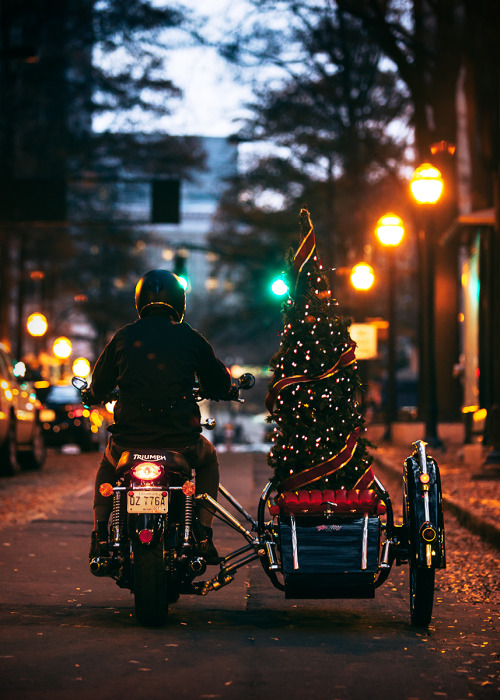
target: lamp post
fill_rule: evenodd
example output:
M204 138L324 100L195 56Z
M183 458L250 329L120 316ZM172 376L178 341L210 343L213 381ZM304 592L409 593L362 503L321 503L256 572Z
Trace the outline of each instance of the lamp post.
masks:
M388 298L388 342L387 365L387 394L386 417L386 427L383 440L391 442L392 438L392 425L396 415L396 319L395 296L395 249L401 242L405 231L402 219L394 213L388 213L378 219L375 232L381 244L388 249L388 284L387 288Z
M425 440L430 446L439 447L443 445L438 435L438 409L436 380L435 313L435 239L430 212L441 197L444 185L440 170L425 162L415 170L410 183L410 189L413 197L420 206L423 214L423 223L419 232L420 300L420 342L419 365L420 410L425 422Z

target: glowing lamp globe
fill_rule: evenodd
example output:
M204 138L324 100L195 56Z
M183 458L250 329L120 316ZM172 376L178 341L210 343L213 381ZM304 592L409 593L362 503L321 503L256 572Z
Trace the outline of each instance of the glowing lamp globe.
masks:
M90 369L91 369L89 361L86 358L80 357L73 362L72 369L74 376L83 378L87 377L90 373Z
M373 269L368 263L359 263L352 268L350 279L354 288L361 291L370 289L372 287L375 277Z
M400 244L404 234L404 225L402 219L394 213L388 213L380 218L377 223L376 230L377 236L382 244L388 246L396 246Z
M438 169L428 163L424 163L415 170L410 183L410 188L413 196L416 201L422 204L434 204L440 199L444 185L441 173Z
M67 359L71 355L72 351L72 346L71 342L68 338L64 337L59 337L54 341L53 348L53 352L56 357L60 359Z
M43 314L39 313L33 313L28 317L26 325L28 331L31 336L35 337L39 337L43 336L46 332L48 327L47 319Z

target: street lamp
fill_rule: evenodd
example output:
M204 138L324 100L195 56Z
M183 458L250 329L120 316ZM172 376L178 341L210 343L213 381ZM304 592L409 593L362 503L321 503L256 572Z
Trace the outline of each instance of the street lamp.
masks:
M55 356L59 359L68 359L72 352L72 346L71 342L68 338L64 337L59 337L54 341L53 346L53 352Z
M428 163L424 163L415 170L410 181L410 188L413 196L416 201L421 204L434 204L438 202L443 192L444 184L440 171L436 168Z
M356 290L361 291L367 291L372 287L375 277L373 268L367 263L358 263L352 268L350 278L351 283Z
M438 436L437 426L438 420L436 357L435 337L435 239L430 212L432 208L440 199L444 189L444 185L440 170L425 162L415 170L410 182L410 189L413 197L421 207L423 215L423 224L419 233L420 295L420 342L419 365L419 384L420 394L419 405L425 421L425 442L434 447L441 447L442 443Z
M48 327L48 323L46 318L43 314L39 313L32 313L28 318L26 324L27 329L29 333L32 337L38 338L43 336L46 332Z
M395 249L401 242L405 231L402 219L394 213L389 213L379 218L375 230L378 239L388 250L388 324L387 383L386 428L383 440L392 440L392 424L395 419L396 413L396 322L395 295Z
M73 362L72 369L74 376L85 378L90 374L91 368L89 361L85 358L79 357Z

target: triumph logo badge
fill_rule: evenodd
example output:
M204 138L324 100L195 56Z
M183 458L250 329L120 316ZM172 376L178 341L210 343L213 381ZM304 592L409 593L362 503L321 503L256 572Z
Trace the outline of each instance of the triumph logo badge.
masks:
M147 455L134 453L133 458L135 459L133 460L152 461L165 461L167 456L163 455L155 455L145 454Z

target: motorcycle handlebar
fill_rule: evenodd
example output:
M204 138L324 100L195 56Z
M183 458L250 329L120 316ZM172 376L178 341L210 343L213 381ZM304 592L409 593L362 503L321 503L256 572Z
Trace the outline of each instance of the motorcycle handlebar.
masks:
M236 380L236 384L232 385L228 393L224 395L215 395L203 392L202 388L198 385L195 386L193 390L193 395L196 401L200 401L205 399L217 401L223 400L244 402L239 397L239 390L247 390L253 387L255 383L255 377L249 373L245 373Z
M217 396L205 394L198 385L193 388L193 395L196 401L200 401L204 399L218 400L238 401L242 402L243 400L239 398L239 390L247 390L253 387L255 383L255 377L250 373L244 373L237 379L237 383L231 386L229 393L225 395ZM82 396L82 401L84 398L84 394L88 389L88 384L85 379L78 377L72 377L72 385L78 390ZM118 399L118 390L113 390L104 401L111 401Z

